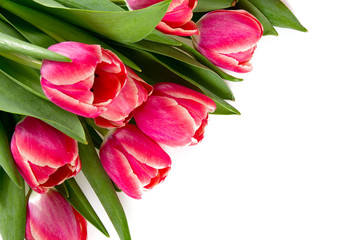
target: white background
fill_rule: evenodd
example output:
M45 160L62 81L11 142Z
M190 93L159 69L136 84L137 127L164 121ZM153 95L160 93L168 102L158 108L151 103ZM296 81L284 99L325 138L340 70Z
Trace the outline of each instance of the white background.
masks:
M255 70L242 76L246 81L239 83L229 83L236 97L235 105L241 112L242 116L211 116L204 141L197 146L169 151L174 165L166 181L144 195L142 200L134 200L122 194L118 194L126 212L133 240L196 240L200 239L255 240L275 239L280 240L360 240L360 88L359 7L355 0L336 1L332 0L287 0L287 4L310 32L305 33L284 29L278 29L279 37L268 36L263 38L259 44L252 61ZM86 192L113 239L118 239L117 235L101 206L81 174L77 179L85 186ZM89 224L89 240L108 239Z

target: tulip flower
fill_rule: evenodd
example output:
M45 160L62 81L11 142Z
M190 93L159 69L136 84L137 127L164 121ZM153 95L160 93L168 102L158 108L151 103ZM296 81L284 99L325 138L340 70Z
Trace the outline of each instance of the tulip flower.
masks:
M184 36L188 36L199 33L195 23L191 19L193 15L192 10L196 7L198 0L173 0L170 5L165 15L161 21L155 28L164 33L173 35ZM164 0L141 0L143 1L135 0L126 0L127 3L130 9L135 10L145 8L149 6L158 3Z
M32 189L39 193L45 193L50 188L63 182L67 179L74 176L80 171L81 167L78 151L77 142L63 133L42 121L32 117L27 117L17 124L11 142L11 151L16 165L20 173Z
M86 240L87 236L87 223L85 219L63 198L61 194L54 190L50 190L45 194L39 194L33 191L30 195L27 206L26 229L26 240L53 240L57 239L66 240Z
M134 111L134 118L138 127L142 131L148 136L157 142L163 144L170 146L179 146L194 145L203 139L205 126L207 125L208 113L213 112L216 108L214 101L208 97L200 93L186 87L172 83L159 83L154 86L153 94L149 97L147 102Z
M252 70L252 66L249 62L254 52L257 43L260 39L263 33L263 28L260 22L251 14L243 10L218 10L205 14L197 23L200 34L192 36L194 47L213 63L219 67L240 73L248 72Z
M120 127L124 126L131 118L132 116L131 114L133 110L139 106L147 100L148 96L153 90L152 86L146 83L129 68L127 68L128 76L127 82L116 98L114 100L107 108L108 110L98 117L94 119L96 124L101 127L107 128Z
M90 45L74 42L63 42L50 46L48 49L70 58L73 62L60 62L44 60L41 69L41 83L44 93L53 103L66 110L85 117L96 117L106 111L108 106L118 94L121 89L125 84L127 77L125 66L117 56L109 50L103 49L98 45Z
M144 191L152 188L164 180L169 172L171 164L171 159L161 147L143 133L134 125L129 124L124 127L120 128L115 131L105 139L99 153L102 164L106 172L116 185L125 193L129 196L136 199L140 199Z

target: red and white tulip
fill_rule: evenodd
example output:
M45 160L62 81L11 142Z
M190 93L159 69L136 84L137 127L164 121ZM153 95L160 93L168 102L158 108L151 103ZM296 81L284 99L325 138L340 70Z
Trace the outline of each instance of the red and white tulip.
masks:
M207 124L208 118L208 113L215 111L216 105L212 99L200 93L186 87L172 83L159 83L154 86L153 93L144 104L134 111L134 118L139 129L156 142L170 146L180 146L193 145L201 141L204 135L204 129Z
M99 153L102 164L105 170L114 183L125 193L129 196L136 199L140 199L144 191L152 188L161 182L165 179L171 167L171 159L159 145L139 130L135 125L127 124L125 127L117 129L108 136L101 147Z
M21 175L33 190L39 193L46 193L50 188L63 182L67 179L76 175L81 169L81 163L79 158L77 142L63 133L42 121L32 117L27 117L17 124L11 142L11 151L16 165Z
M252 70L252 66L249 62L252 57L258 41L259 41L263 34L263 28L260 22L251 14L243 10L217 10L208 13L201 18L197 23L200 34L192 36L194 47L213 63L219 67L240 73L248 72Z
M147 100L148 96L153 90L152 86L146 83L129 68L127 68L128 76L127 82L123 88L118 95L111 104L107 106L107 111L102 114L94 119L96 124L101 127L107 128L120 127L124 126L127 122L131 119L133 110L140 106L144 102Z
M118 94L122 87L125 85L127 77L125 66L115 54L108 50L102 48L98 45L91 45L74 42L62 42L49 47L50 50L70 58L73 62L59 62L48 60L44 60L41 68L41 83L44 93L53 103L66 110L85 117L96 117L106 111L108 106Z
M53 240L57 239L78 240L86 240L87 236L87 223L85 219L63 198L61 194L54 190L51 190L44 194L39 194L35 192L32 192L29 198L27 206L26 231L26 240Z
M155 28L164 33L173 35L182 36L188 36L199 33L195 23L191 19L193 15L193 11L197 4L198 0L173 0L170 5L165 15L161 21ZM164 0L126 0L127 3L130 9L135 10L145 8L152 5Z

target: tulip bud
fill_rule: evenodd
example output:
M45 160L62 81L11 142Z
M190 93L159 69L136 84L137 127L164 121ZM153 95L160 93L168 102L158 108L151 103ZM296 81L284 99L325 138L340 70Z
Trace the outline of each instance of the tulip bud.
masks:
M147 100L148 96L153 90L152 86L146 83L129 68L127 68L128 76L127 82L116 98L114 100L107 108L108 110L99 116L94 119L96 124L101 127L107 128L120 127L124 126L131 118L132 116L131 114L133 110L139 106Z
M87 237L87 222L61 195L61 194L54 190L50 190L45 194L40 194L33 192L31 194L27 205L26 238L28 240L53 240L57 239L72 240L85 240Z
M252 57L257 43L260 39L263 33L263 28L260 22L251 14L243 10L218 10L207 13L197 23L200 34L192 36L193 43L195 48L213 63L219 67L240 73L250 72L253 69L249 61Z
M184 36L188 36L199 33L195 23L191 19L193 15L192 10L196 7L198 0L173 0L170 5L165 15L161 21L155 28L164 33L173 35ZM135 10L145 8L156 3L163 1L164 0L141 0L143 1L135 0L126 0L127 4L128 4L129 8Z
M85 117L94 117L98 116L107 110L107 106L112 102L126 82L127 76L125 66L117 56L109 50L103 49L98 45L90 45L74 42L62 42L49 47L49 50L56 52L70 58L73 62L60 62L44 60L41 69L41 83L44 93L53 103L66 110Z
M170 146L180 146L193 145L199 142L203 139L204 129L207 124L208 113L213 112L216 108L214 101L208 97L198 92L180 85L172 83L159 83L154 86L153 94L149 97L147 102L134 111L134 118L138 127L142 131L148 136L157 142L163 144Z
M164 180L167 175L171 165L171 159L161 147L155 142L149 138L134 125L129 124L124 127L118 129L106 138L100 149L99 155L103 166L108 175L121 190L129 196L136 199L140 199L144 191L152 188Z
M81 167L78 151L77 142L63 133L42 121L32 117L27 117L17 124L11 142L11 151L16 165L20 173L32 189L39 193L45 193L50 188L63 182L67 179L74 176L80 171Z

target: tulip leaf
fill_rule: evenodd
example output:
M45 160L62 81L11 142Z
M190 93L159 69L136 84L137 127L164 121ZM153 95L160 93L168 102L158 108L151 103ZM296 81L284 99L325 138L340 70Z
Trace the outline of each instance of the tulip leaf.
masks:
M287 7L284 3L279 0L271 0L273 1L265 0L247 0L251 3L264 14L269 21L273 26L288 28L294 29L300 31L306 32L307 30L298 20L295 16Z
M0 32L21 40L26 40L19 32L8 23L4 20L0 20ZM0 13L0 19L3 19L3 17Z
M43 92L40 83L40 75L33 69L6 59L2 57L0 57L0 71L12 80L27 90L36 95L48 101L49 101Z
M125 213L112 184L111 180L110 180L101 164L100 160L94 146L88 133L87 134L88 145L79 144L79 150L80 158L82 162L82 171L98 197L114 226L121 240L129 240L131 239L127 221L126 218Z
M155 29L144 39L150 41L164 44L174 46L181 46L181 43L175 39L161 32L156 29Z
M214 10L227 8L235 5L236 1L237 0L199 0L197 5L195 9L194 8L194 12L206 12Z
M65 181L66 182L62 185L65 185L69 195L66 199L77 211L93 225L106 236L109 237L109 235L105 227L90 204L85 195L79 186L74 178L72 178Z
M223 99L227 99L234 100L234 96L230 89L219 76L210 70L193 65L179 61L175 59L169 57L163 56L157 54L153 54L153 57L171 71L178 75L195 86L204 87L217 95Z
M9 140L5 131L5 127L4 127L2 122L0 119L0 165L5 171L10 178L16 185L17 187L22 188L23 188L21 177L15 165L10 149Z
M0 79L1 83L0 88L0 110L17 114L36 117L44 121L76 140L81 142L86 143L85 133L77 116L58 107L49 101L47 101L31 93L31 92L20 86L10 79L0 71Z
M138 71L142 70L133 62L122 54L117 51L110 46L99 39L95 37L86 31L80 29L62 20L39 11L20 5L14 2L6 1L2 6L4 8L13 14L17 16L30 23L50 36L55 39L59 41L73 41L80 42L88 44L98 44L105 48L110 50L117 54L120 59L127 65L132 68ZM4 16L8 17L7 15Z
M208 96L214 100L217 106L216 114L223 114L221 115L230 114L240 114L239 111L232 106L221 98L204 87L200 85L194 81L187 81L175 73L170 69L166 67L150 54L143 51L136 51L129 48L127 54L137 57L138 62L143 70L143 72L137 74L144 80L150 84L155 84L159 82L173 82L190 88L203 93Z
M260 10L258 9L251 3L247 0L241 0L236 4L235 8L238 9L243 9L249 12L255 16L260 22L262 25L264 29L263 35L273 35L277 36L278 34L274 27L273 26Z
M55 0L60 3L64 6L71 8L84 9L94 10L105 11L126 11L114 3L108 0Z
M26 207L25 188L19 189L10 179L3 169L0 168L0 232L3 240L23 240L25 237L26 215Z
M57 191L65 198L67 198L65 199L69 198L69 192L66 185L65 184L65 183L62 184L54 186Z
M59 54L38 46L32 44L18 39L6 34L2 33L0 33L0 52L7 52L18 53L24 55L30 56L35 58L39 58L52 60L57 61L63 61L67 62L71 61L70 59L66 57Z
M89 30L115 41L126 43L136 42L144 38L153 31L153 30L163 17L167 10L171 1L169 0L162 1L146 8L132 11L119 11L117 8L112 11L104 11L84 9L70 8L50 6L46 4L43 0L32 0L31 2L27 2L30 6L36 8L63 19L85 29Z
M14 15L10 13L6 12L2 17L2 18L7 20L21 35L22 37L26 39L33 44L45 48L47 48L52 45L57 43L55 40L46 34L29 23Z

